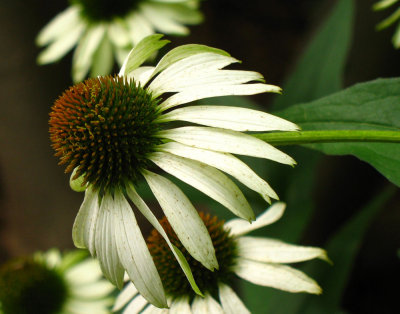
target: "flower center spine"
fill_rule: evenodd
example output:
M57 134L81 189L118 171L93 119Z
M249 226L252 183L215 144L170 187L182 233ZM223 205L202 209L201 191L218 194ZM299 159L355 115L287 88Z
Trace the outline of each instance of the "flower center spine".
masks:
M124 77L114 76L104 76L106 77L91 78L75 85L68 89L55 101L50 114L50 139L62 166L66 165L66 174L77 168L74 178L83 177L82 184L90 184L103 193L107 190L113 193L114 189L124 187L126 181L135 182L140 175L140 170L147 167L149 162L147 156L160 141L155 135L160 129L160 125L154 122L160 114L158 108L158 103L147 90L137 86L135 82Z

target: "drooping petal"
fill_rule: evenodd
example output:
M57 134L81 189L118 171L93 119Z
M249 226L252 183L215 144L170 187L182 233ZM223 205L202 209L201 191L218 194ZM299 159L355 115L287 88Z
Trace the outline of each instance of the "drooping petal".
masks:
M257 192L268 202L270 202L270 197L278 199L277 195L267 182L260 177L242 161L230 154L197 148L174 142L168 142L170 143L163 144L158 147L159 150L168 152L175 155L200 161L227 173L251 189Z
M37 61L40 65L51 63L59 60L66 54L78 43L79 39L87 26L83 22L78 22L66 33L57 38L44 50L38 55Z
M251 83L253 84L221 85L215 85L209 86L205 85L188 88L183 91L173 95L160 104L159 107L164 111L170 108L187 103L197 100L212 97L234 95L252 95L266 92L281 93L281 88L277 86L259 83Z
M108 296L115 288L109 281L105 280L101 281L99 281L89 284L76 286L74 287L70 287L69 292L71 296L76 297L82 299L100 299L100 298Z
M315 294L319 294L323 292L315 281L300 271L288 266L278 264L262 263L240 258L238 261L234 271L240 277L248 281L258 285L271 287L282 290L292 292L305 292Z
M197 75L205 75L208 73L212 73L230 64L239 61L232 57L210 52L204 52L202 53L195 54L175 62L171 64L160 73L152 82L149 87L156 97L166 92L174 92L181 91L186 84L185 81L190 79Z
M92 256L96 256L95 241L95 237L96 225L98 220L99 210L99 205L98 194L89 187L86 191L84 200L75 219L72 231L72 235L73 241L75 246L79 248L87 248Z
M154 34L154 29L152 25L148 19L143 16L140 11L135 11L128 15L126 19L127 24L129 29L130 37L133 44L135 46L144 38L153 34Z
M224 312L222 308L219 303L212 298L208 293L203 300L202 298L196 296L193 301L192 306L192 313L195 314L224 314Z
M142 40L133 48L129 54L120 70L119 75L129 75L131 71L135 70L137 68L151 56L154 52L158 50L169 42L168 40L160 40L164 36L159 34L155 34L147 37Z
M95 52L99 46L102 40L106 30L105 25L101 24L98 24L89 28L79 42L77 47L74 52L73 59L72 71L73 79L76 83L84 79L88 72L93 60L92 59Z
M166 307L167 304L163 287L159 275L136 220L135 216L129 204L122 193L116 193L114 201L115 203L115 218L117 226L115 229L115 234L119 258L121 263L141 295L151 303L159 307Z
M130 281L125 287L118 295L116 299L113 307L112 310L114 312L118 311L124 307L138 292L135 286Z
M117 241L115 234L119 227L118 224L119 217L115 215L117 205L110 194L106 193L102 199L100 207L98 220L96 225L95 238L95 244L97 256L104 276L120 289L123 287L123 279L124 271L118 254Z
M158 308L150 304L140 313L143 314L168 314L169 312L169 310L168 309L164 309ZM133 312L130 313L133 314ZM125 314L124 312L123 314Z
M219 297L225 314L234 314L238 313L245 314L250 314L250 312L243 303L237 295L228 285L221 283L219 283Z
M250 206L239 188L225 175L218 170L203 163L190 159L181 157L167 153L161 152L157 152L150 155L149 158L162 169L167 172L206 194L226 207L238 216L249 221L254 220L255 216Z
M131 78L133 78L137 84L138 82L142 87L147 84L148 81L153 73L155 68L154 67L146 66L142 66L144 67L140 67L130 72L130 74L126 77Z
M224 228L230 231L232 235L239 236L260 228L271 224L275 222L281 218L285 210L286 204L281 202L276 202L265 211L264 213L257 217L255 221L250 224L250 223L241 219L233 219L224 224Z
M197 294L202 295L195 281L189 265L187 261L184 256L178 248L171 243L167 235L162 226L143 200L138 194L132 185L127 186L127 193L129 197L135 205L139 210L160 234L164 239L167 243L182 269L186 276L193 289Z
M215 252L210 236L203 222L195 209L188 199L178 187L169 180L163 177L149 171L144 171L143 174L151 189L161 206L169 222L183 245L191 255L208 269L213 270L218 267L218 263L216 259Z
M219 106L192 106L188 107L180 108L162 115L162 121L172 121L179 120L215 127L234 130L237 131L270 131L274 130L289 131L295 131L299 129L294 123L288 121L273 115L261 111L237 107Z
M107 28L108 36L113 45L117 47L125 47L130 45L129 30L124 21L120 19L114 19L112 23L109 24Z
M171 50L163 56L157 65L155 71L153 75L155 75L169 67L173 64L181 60L193 55L209 52L210 53L219 54L225 56L230 57L229 53L219 49L203 45L193 44L189 44L187 45L183 45L175 48Z
M188 297L184 297L180 298L176 298L172 303L170 307L169 313L172 314L182 314L180 313L190 314L192 313L191 310Z
M65 278L73 285L75 283L80 285L83 284L89 284L94 283L102 277L102 273L97 260L93 259L88 259L81 262L70 268L65 271Z
M64 309L60 314L85 314L89 313L104 314L109 314L109 310L106 308L112 304L113 299L111 298L96 300L92 300L90 303L86 300L81 300L70 298L72 299L68 299Z
M266 238L248 237L240 237L237 239L238 249L238 255L244 258L260 262L281 263L291 263L300 262L312 259L317 258L327 261L329 261L325 250L315 247L308 247L288 244L278 240Z
M55 40L61 36L59 35L64 35L72 29L79 21L79 6L71 6L60 13L53 18L39 33L36 39L36 43L41 46L43 46Z
M123 314L129 314L140 313L143 308L148 304L148 301L143 297L139 294L131 301L130 301L129 305L124 309Z
M91 77L103 76L108 75L111 71L114 64L113 48L108 35L105 35L99 45L97 49L93 55L92 66L90 72Z
M261 140L250 135L230 130L207 127L196 127L188 126L168 130L160 131L157 136L173 140L186 145L199 148L250 156L272 160L280 163L292 165L296 163L291 157L277 149L271 145Z
M165 34L186 35L189 33L189 29L183 25L175 21L166 15L165 15L163 11L163 7L158 7L151 4L151 3L142 3L140 7L141 12L146 19L151 22L155 29Z

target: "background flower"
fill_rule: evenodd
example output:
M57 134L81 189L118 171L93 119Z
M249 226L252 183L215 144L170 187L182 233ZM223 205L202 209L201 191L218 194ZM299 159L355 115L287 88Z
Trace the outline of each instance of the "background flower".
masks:
M400 18L400 7L398 7L391 15L382 21L376 26L377 30L382 30L392 25L397 22ZM373 9L377 11L386 9L391 6L397 3L399 1L397 0L381 0L383 1L376 2L373 7ZM392 38L392 42L395 48L400 48L400 27L397 27L397 28Z
M103 278L98 262L92 259L86 258L87 253L83 251L73 251L63 254L56 249L52 249L46 252L37 252L33 256L17 258L9 261L0 266L0 303L4 314L25 313L37 313L50 314L54 313L67 314L76 314L93 313L104 314L109 313L109 306L113 303L113 299L110 295L113 289L112 285Z
M203 214L201 216L209 231L215 248L220 268L212 273L197 263L187 253L165 218L160 221L174 245L181 248L186 255L193 272L195 279L205 296L198 296L193 293L187 283L181 271L175 265L168 247L155 229L147 240L148 245L158 268L167 293L171 313L250 313L238 296L231 287L234 281L235 275L258 285L266 286L290 292L305 292L319 295L322 291L315 281L302 272L283 264L300 262L318 258L329 262L325 251L321 248L292 245L270 238L254 237L246 236L247 233L271 224L278 220L283 214L285 207L284 203L276 203L260 215L252 225L241 219L231 220L224 224L215 217ZM129 304L122 313L145 313L157 309L145 301L133 284L129 283L120 294L117 299L113 310L117 311Z
M202 20L202 16L198 9L198 0L120 0L116 1L104 0L99 1L91 0L71 0L71 5L52 20L38 35L36 41L39 46L48 46L38 57L38 64L46 64L58 61L75 46L72 64L72 77L75 83L84 79L90 70L90 77L109 74L114 64L114 57L121 64L132 47L145 37L158 31L165 34L186 35L190 32L183 24L199 24Z

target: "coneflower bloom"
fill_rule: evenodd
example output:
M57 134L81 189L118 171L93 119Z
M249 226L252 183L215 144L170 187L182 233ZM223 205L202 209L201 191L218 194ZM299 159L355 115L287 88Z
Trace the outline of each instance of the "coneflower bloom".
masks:
M99 259L105 276L119 287L123 287L123 277L125 270L143 296L150 302L159 307L167 305L161 281L136 221L134 213L128 200L168 239L154 215L136 191L135 187L141 178L147 182L172 227L185 248L195 259L211 271L219 267L208 231L191 202L177 186L158 172L162 170L192 186L220 203L238 216L248 221L254 220L254 213L241 191L224 172L230 175L260 194L267 201L277 196L270 186L232 153L268 159L290 165L294 164L293 159L281 151L243 131L297 130L297 125L264 112L242 108L223 106L189 106L181 108L176 107L203 98L228 95L248 95L266 92L280 92L280 87L265 84L262 75L256 72L221 69L237 61L224 51L200 45L186 45L173 49L162 58L156 67L139 67L147 58L167 43L160 35L153 35L144 39L131 51L118 76L111 76L91 78L68 89L56 101L50 114L50 130L52 145L68 172L72 172L71 185L75 190L85 190L85 197L75 221L73 229L73 240L77 247L86 248ZM183 268L194 289L198 291L185 260L174 246L167 242ZM176 126L175 121L186 121L192 124L185 126Z
M76 46L72 62L72 77L75 83L84 79L90 70L92 77L110 74L115 58L120 66L129 52L141 39L156 32L179 35L187 35L189 30L185 25L199 24L202 20L202 15L198 10L198 0L70 0L70 6L64 11L59 14L46 26L41 30L36 39L37 45L47 48L41 52L38 58L38 64L47 64L56 62Z
M82 314L86 313L107 314L114 301L110 294L114 289L113 285L103 277L98 261L87 257L87 251L73 251L62 254L56 249L52 249L46 252L38 252L31 256L13 259L0 266L0 312L5 314L26 313L32 313L51 314L55 313L66 314Z
M161 276L167 296L170 309L162 311L147 302L140 294L133 283L129 283L119 295L114 306L113 310L118 311L122 309L124 314L148 313L208 313L245 314L250 312L231 287L234 280L238 277L258 285L270 287L294 293L301 292L320 294L322 290L315 281L302 272L284 264L301 262L317 258L329 261L325 251L321 248L300 246L288 244L277 239L247 236L247 233L273 223L281 217L284 211L285 203L275 203L251 224L241 219L235 219L225 223L212 216L203 214L201 216L211 236L216 251L216 255L220 266L218 270L212 272L203 267L187 253L165 218L160 221L173 244L180 248L186 256L196 281L204 296L198 296L191 289L183 273L176 264L168 247L163 239L157 231L153 230L147 241L151 253Z

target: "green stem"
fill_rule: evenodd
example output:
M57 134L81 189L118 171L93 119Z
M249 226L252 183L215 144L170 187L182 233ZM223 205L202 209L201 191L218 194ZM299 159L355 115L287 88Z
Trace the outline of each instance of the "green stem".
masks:
M363 130L320 130L316 131L285 132L276 132L253 134L252 135L275 146L290 145L297 145L317 143L328 143L351 142L377 142L396 143L400 143L400 131Z

